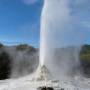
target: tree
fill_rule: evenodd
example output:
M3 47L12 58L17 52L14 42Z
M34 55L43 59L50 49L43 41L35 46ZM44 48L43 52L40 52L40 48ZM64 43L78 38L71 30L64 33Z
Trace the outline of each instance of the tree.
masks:
M0 55L0 78L1 80L9 78L10 72L10 58L8 54L6 52L2 52Z

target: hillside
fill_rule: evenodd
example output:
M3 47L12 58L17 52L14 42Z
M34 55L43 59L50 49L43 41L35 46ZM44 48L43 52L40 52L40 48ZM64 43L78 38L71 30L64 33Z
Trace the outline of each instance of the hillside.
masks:
M90 45L83 45L80 53L80 59L82 67L83 72L86 77L90 77Z
M37 67L39 62L38 56L38 52L37 49L36 49L33 47L25 44L21 45L13 46L5 46L1 44L0 45L0 79L3 80L1 79L13 78L17 78L23 76L24 76L31 73L36 70Z
M16 78L27 75L35 71L36 70L39 63L39 56L38 49L35 48L26 44L13 46L5 46L2 44L0 44L0 80L10 78ZM84 76L89 77L90 77L90 45L83 45L80 53L80 59L82 71ZM58 63L56 64L60 63L60 60L67 59L66 57L68 57L68 59L71 58L69 59L73 59L73 61L71 61L72 64L75 58L73 58L74 52L73 54L73 50L76 48L70 47L67 48L57 49L56 48L55 57L52 57L56 59L55 63ZM70 57L67 56L69 55Z

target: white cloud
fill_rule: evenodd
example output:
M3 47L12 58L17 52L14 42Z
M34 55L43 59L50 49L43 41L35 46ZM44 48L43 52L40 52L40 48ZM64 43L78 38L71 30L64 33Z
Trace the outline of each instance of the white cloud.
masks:
M27 5L33 4L37 2L39 0L22 0L23 3Z

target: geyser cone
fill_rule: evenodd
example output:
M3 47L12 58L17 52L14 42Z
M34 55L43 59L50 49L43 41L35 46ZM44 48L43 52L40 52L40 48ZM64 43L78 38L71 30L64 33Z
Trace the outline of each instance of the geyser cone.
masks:
M34 80L41 81L45 81L46 79L46 81L54 79L53 78L50 72L44 64L43 66L39 66L39 67L36 73L36 78L35 76Z

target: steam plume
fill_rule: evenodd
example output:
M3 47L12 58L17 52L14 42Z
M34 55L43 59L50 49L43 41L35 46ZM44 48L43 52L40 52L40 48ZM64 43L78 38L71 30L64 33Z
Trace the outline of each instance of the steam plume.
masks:
M79 65L79 59L78 57L79 53L79 49L76 49L74 48L70 50L67 51L69 52L66 52L62 50L61 51L59 56L60 56L58 59L56 55L55 55L57 47L58 48L64 48L72 46L79 46L81 44L80 35L80 31L77 35L76 24L76 22L72 20L74 20L72 15L71 14L71 10L69 6L70 3L69 0L45 0L44 3L44 5L41 18L41 31L40 48L40 57L41 65L46 64L51 70L55 76L59 78L61 77L70 76L72 69ZM59 63L56 64L57 60ZM73 55L72 53L73 50ZM73 58L70 57L72 56Z

